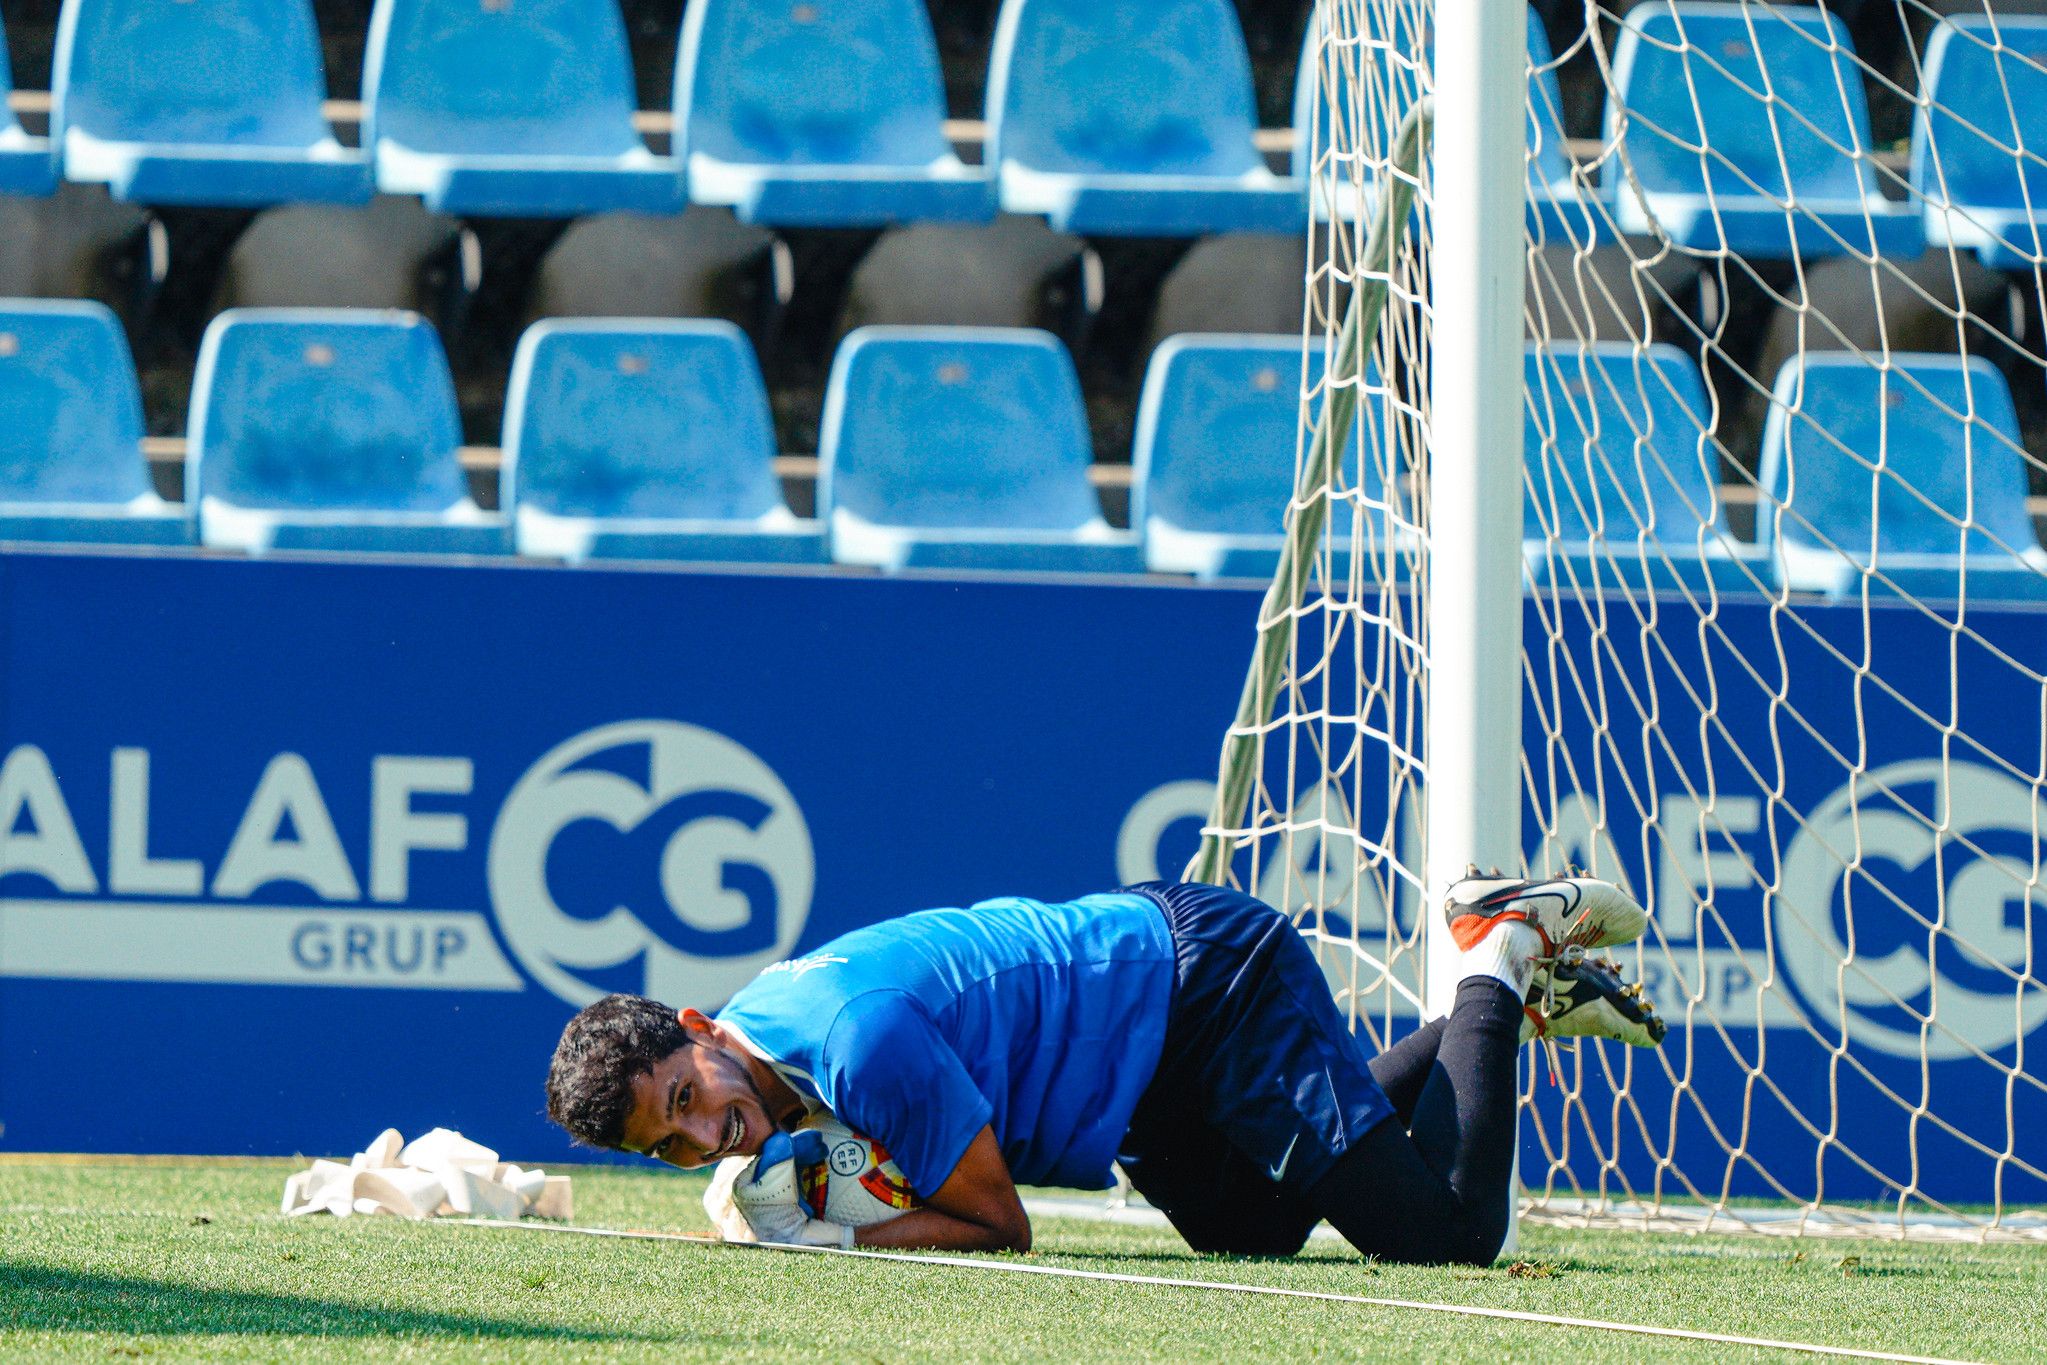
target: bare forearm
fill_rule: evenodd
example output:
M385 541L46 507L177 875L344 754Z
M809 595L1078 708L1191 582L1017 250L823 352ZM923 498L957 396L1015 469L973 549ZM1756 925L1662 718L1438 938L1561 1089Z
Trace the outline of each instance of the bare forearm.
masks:
M1029 1249L1030 1234L1027 1222L1019 1231L987 1226L952 1216L930 1208L918 1208L888 1221L855 1229L855 1245L880 1249L900 1249L915 1248L968 1251L1024 1251Z

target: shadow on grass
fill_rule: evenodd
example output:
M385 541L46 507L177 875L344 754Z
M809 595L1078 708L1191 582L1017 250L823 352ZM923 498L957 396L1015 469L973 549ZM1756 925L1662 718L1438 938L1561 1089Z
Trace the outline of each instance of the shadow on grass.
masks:
M638 1334L587 1330L511 1319L379 1308L316 1298L211 1288L0 1261L0 1322L9 1331L33 1330L146 1334L269 1334L338 1337L438 1336L459 1339L551 1339L586 1342L647 1340Z
M1350 1251L1329 1255L1265 1256L1202 1253L1191 1250L1139 1252L1046 1246L1037 1252L1048 1262L1055 1260L1119 1262L1131 1270L1147 1266L1162 1270L1198 1271L1203 1267L1226 1265L1300 1266L1322 1268L1345 1265L1361 1270L1376 1270L1377 1263ZM1199 1278L1183 1274L1180 1278Z

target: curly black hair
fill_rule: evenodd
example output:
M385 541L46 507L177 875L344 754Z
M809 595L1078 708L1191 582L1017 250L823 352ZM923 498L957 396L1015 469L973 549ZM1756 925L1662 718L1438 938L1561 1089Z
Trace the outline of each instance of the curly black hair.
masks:
M611 994L585 1007L567 1023L553 1055L546 1084L548 1116L582 1145L607 1150L623 1149L625 1123L632 1103L631 1083L692 1041L673 1008L644 996Z

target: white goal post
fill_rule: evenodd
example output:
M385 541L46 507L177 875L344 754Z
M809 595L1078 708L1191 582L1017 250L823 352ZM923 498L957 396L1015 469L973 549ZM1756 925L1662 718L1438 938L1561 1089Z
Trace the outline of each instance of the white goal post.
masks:
M1358 1028L1382 1045L1446 1002L1426 940L1444 886L1472 863L1544 875L1575 866L1623 883L1656 914L1650 935L1623 954L1672 1025L1655 1053L1589 1043L1523 1067L1523 1217L1775 1233L2047 1239L2047 946L2047 370L2047 21L1995 0L1604 0L1533 6L1489 0L1319 0L1304 49L1298 127L1315 219L1308 256L1299 473L1280 576L1272 586L1195 876L1235 880L1293 914Z

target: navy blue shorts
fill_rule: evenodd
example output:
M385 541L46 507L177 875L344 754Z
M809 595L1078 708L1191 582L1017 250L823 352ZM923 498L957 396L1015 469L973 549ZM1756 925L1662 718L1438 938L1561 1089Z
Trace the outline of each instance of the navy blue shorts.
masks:
M1319 1217L1305 1194L1359 1138L1394 1112L1368 1067L1367 1053L1346 1025L1315 956L1292 923L1272 907L1239 892L1207 885L1155 882L1128 887L1161 905L1175 943L1176 979L1160 1066L1136 1109L1119 1158L1136 1188L1167 1215L1194 1249L1276 1254L1297 1251Z

